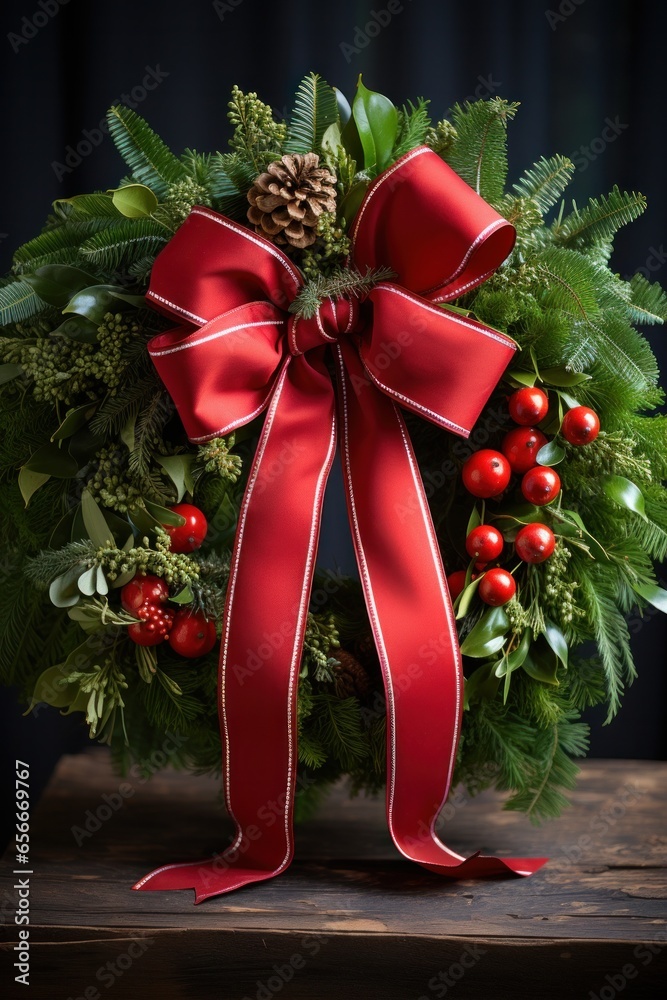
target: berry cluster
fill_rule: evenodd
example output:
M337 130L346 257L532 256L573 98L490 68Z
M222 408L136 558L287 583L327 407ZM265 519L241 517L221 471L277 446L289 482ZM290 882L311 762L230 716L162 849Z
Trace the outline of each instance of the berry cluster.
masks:
M473 454L463 465L462 478L465 489L474 496L483 499L501 496L509 486L512 474L521 475L520 488L524 500L537 507L546 506L557 498L561 490L561 480L554 468L538 462L539 451L550 442L537 425L547 417L549 410L549 398L540 388L526 387L517 390L509 397L509 413L517 426L506 434L502 442L501 450L483 449ZM504 549L504 538L500 531L488 524L481 524L471 530L466 539L466 549L474 564L473 580L483 571L478 588L479 597L490 606L503 606L516 595L516 583L512 574L501 567L486 568L488 564L499 559ZM556 544L554 533L546 523L533 522L522 526L514 540L514 551L521 561L528 564L538 564L550 559ZM600 430L599 418L593 410L584 406L576 406L566 412L559 431L570 445L581 446L594 441ZM466 586L467 573L462 570L448 575L451 596L454 601Z
M137 645L156 646L166 641L175 652L187 658L199 657L211 651L217 639L215 623L207 619L203 613L183 608L175 611L166 605L169 600L169 587L163 578L149 574L138 574L121 589L121 603L123 608L137 617L139 621L128 626L128 635ZM171 539L171 550L177 553L191 552L200 547L207 533L207 522L200 509L188 504L180 504L170 509L185 518L185 524L176 527L164 526Z

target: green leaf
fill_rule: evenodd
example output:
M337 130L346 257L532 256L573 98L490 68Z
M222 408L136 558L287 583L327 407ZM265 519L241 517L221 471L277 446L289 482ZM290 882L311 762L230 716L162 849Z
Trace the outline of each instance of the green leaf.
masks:
M341 128L345 126L350 119L352 114L351 107L344 93L337 88L333 88L336 97L340 124Z
M499 651L505 643L507 630L509 629L509 621L506 614L501 607L489 609L476 624L461 645L461 654L477 658L485 657Z
M339 121L337 99L334 90L318 74L310 72L300 83L296 93L294 107L289 124L287 138L284 148L286 152L297 153L320 152L323 137L329 126Z
M667 614L667 590L651 583L633 583L633 590L654 607Z
M456 610L456 621L464 618L469 609L480 582L482 576L478 576L475 580L471 581L464 589L455 602Z
M476 504L472 509L468 522L466 530L466 536L475 528L481 525L482 521Z
M77 267L61 264L49 264L38 268L34 273L24 275L23 280L32 286L42 300L53 306L60 308L64 307L72 296L80 290L96 283L95 277Z
M185 455L155 456L155 460L165 471L176 488L177 492L177 503L181 501L186 492L192 495L194 488L194 482L192 472L195 455Z
M79 591L85 596L93 596L96 592L97 571L98 567L94 565L84 572L78 577L77 584Z
M551 621L547 620L544 635L545 639L564 667L568 667L568 652L569 654L568 644L563 633L558 626Z
M24 715L28 715L37 704L45 703L58 708L64 708L69 705L73 697L76 686L67 684L63 681L66 673L64 664L59 664L49 668L41 673L35 684L31 702Z
M52 336L62 336L74 341L93 344L98 342L98 326L94 323L82 316L77 315L73 315L68 317L53 331Z
M631 481L624 477L616 475L604 475L601 480L603 489L606 495L619 505L636 513L641 517L646 518L644 497L640 489Z
M35 451L24 465L26 470L64 479L74 478L78 471L78 462L65 450L52 443L47 443Z
M73 196L69 198L57 199L53 202L54 212L64 217L88 216L118 218L119 214L114 206L110 194L96 193Z
M535 460L538 465L547 466L554 466L560 463L565 457L565 450L559 445L555 439L553 439L539 449Z
M54 606L61 608L65 608L75 605L79 599L80 594L78 584L79 578L85 570L83 565L79 564L53 580L49 588L49 597Z
M187 585L176 595L169 598L172 601L179 604L190 604L194 599L193 593L189 585Z
M129 184L113 190L112 200L115 207L123 216L133 219L145 217L150 217L158 205L158 199L153 191L144 184Z
M145 507L149 514L154 517L159 525L165 526L180 527L185 524L185 518L179 514L170 509L152 502L144 500Z
M494 664L483 664L473 671L470 676L465 678L464 695L464 707L467 711L474 704L484 700L492 700L496 695L500 682L494 671Z
M65 417L60 426L52 436L51 441L55 441L65 439L69 437L82 427L86 425L96 411L97 403L93 402L68 410Z
M361 180L352 186L342 201L339 208L339 214L344 223L349 227L356 216L362 203L368 188L368 180Z
M75 294L64 308L63 313L74 313L85 317L100 326L106 313L115 312L118 307L118 303L126 303L138 308L145 305L144 296L125 294L120 287L109 285L95 285L87 288Z
M4 384L20 376L23 372L22 366L17 364L8 363L0 365L0 385Z
M552 685L558 685L557 674L559 658L549 644L544 636L540 636L531 646L522 665L523 670L535 680Z
M369 90L362 84L360 75L352 110L353 116L358 130L364 155L364 168L374 175L379 173L389 165L398 129L398 117L396 108L389 99L378 93Z
M37 472L27 469L25 466L20 469L18 477L18 485L26 507L28 507L30 500L40 487L52 477L48 474Z
M84 489L81 498L81 508L85 529L92 542L98 547L114 546L113 534L98 504L88 489Z
M550 385L561 387L571 387L590 380L592 375L582 372L569 371L565 366L557 366L540 370L540 380Z
M502 658L495 666L495 675L500 678L520 667L526 659L532 640L532 631L528 628L523 634L517 648L507 655Z
M523 386L533 387L537 380L537 374L533 371L523 371L515 369L511 369L506 374L509 379Z

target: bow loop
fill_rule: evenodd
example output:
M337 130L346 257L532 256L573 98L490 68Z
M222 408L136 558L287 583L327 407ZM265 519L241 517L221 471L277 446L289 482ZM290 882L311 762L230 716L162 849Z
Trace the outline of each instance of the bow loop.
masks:
M395 274L397 283L407 289L438 301L448 301L481 283L493 273L512 250L516 231L436 154L425 145L406 154L376 179L367 192L352 229L354 264L363 272L369 268L389 267Z

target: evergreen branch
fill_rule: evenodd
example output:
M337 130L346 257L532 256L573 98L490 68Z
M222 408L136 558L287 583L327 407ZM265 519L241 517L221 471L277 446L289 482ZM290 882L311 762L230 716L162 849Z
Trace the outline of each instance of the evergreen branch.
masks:
M431 122L427 109L430 102L423 98L418 98L416 104L410 102L402 107L399 129L392 154L392 160L394 161L413 149L423 144L431 126Z
M322 139L328 127L339 121L336 93L318 74L310 72L300 83L296 93L294 107L290 121L284 148L286 152L295 153L320 152Z
M636 674L631 652L627 624L615 604L615 570L612 584L606 579L600 566L593 565L593 569L584 568L583 560L577 560L581 571L578 577L585 609L596 640L606 679L608 699L608 712L606 723L610 722L619 710L625 683L631 683Z
M345 295L363 299L379 282L387 281L396 275L390 268L383 267L375 269L367 268L365 273L349 268L340 269L327 276L321 274L306 283L288 310L303 319L313 318L325 298L335 299Z
M124 219L112 228L104 230L84 242L81 247L82 256L105 271L114 272L128 267L137 261L149 255L154 258L168 241L170 234L158 223L148 217L138 219Z
M26 577L35 587L45 589L57 577L79 566L83 565L90 567L95 564L96 548L92 541L87 539L68 543L60 549L45 549L26 561L25 572Z
M161 201L167 196L170 185L187 177L186 168L149 126L146 121L125 105L116 105L109 110L107 117L110 132L118 151L127 164L135 180L151 188Z
M30 284L24 281L16 280L0 288L0 327L15 323L24 321L38 314L46 309L46 305L39 297Z
M107 217L85 217L78 221L66 222L54 228L44 230L41 234L21 246L14 254L14 270L18 273L32 272L42 266L52 263L79 264L79 249L81 244L96 233L114 225L117 220Z
M560 155L556 155L549 158L541 157L530 169L526 170L518 182L513 185L513 189L519 196L534 201L543 216L556 203L569 183L574 173L574 166L568 158Z
M636 272L630 282L630 297L628 311L631 321L641 324L663 324L667 319L667 295L659 284L650 282L642 275Z
M482 197L494 204L502 199L507 172L506 129L508 120L514 117L519 105L499 98L493 98L488 101L467 102L463 105L455 105L452 112L457 138L445 155L447 162Z
M609 195L590 199L586 207L580 212L574 202L572 213L563 220L556 220L552 228L554 240L558 245L583 250L600 241L613 237L617 230L635 219L643 212L646 206L646 198L638 193L621 192L615 185Z

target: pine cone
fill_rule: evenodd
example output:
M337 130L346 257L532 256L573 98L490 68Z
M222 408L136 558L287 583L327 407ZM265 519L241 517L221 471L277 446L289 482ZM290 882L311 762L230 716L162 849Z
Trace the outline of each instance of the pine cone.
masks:
M250 203L247 216L257 232L277 244L286 244L301 249L309 246L316 241L318 220L322 212L335 212L336 189L336 177L327 169L319 166L319 156L313 152L302 155L285 155L279 160L269 164L266 171L257 177L247 196Z
M372 690L372 684L371 679L367 671L351 653L340 648L336 648L329 651L329 656L337 661L333 668L336 690L339 697L343 698L354 696L362 699L368 696Z

